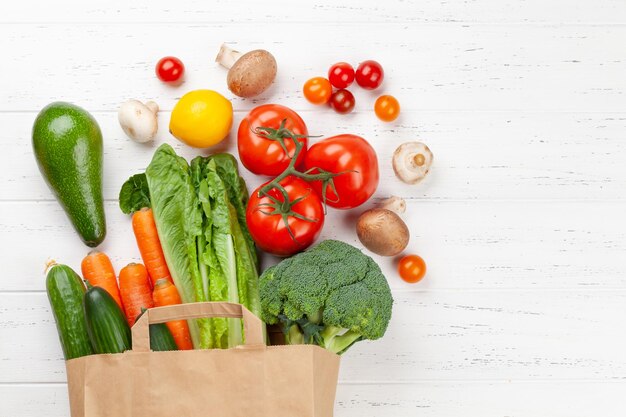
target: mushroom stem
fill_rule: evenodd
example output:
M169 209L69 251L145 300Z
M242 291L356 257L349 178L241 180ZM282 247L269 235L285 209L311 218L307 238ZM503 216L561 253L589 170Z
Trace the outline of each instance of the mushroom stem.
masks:
M405 200L399 197L395 196L391 196L381 202L380 208L386 209L391 211L399 215L406 211L406 204Z
M242 55L242 53L231 48L227 44L222 44L219 52L216 58L216 62L229 70Z
M415 184L422 180L428 173L433 159L433 155L430 149L424 143L418 142L409 142L403 144L396 149L393 156L393 169L399 179L408 184Z
M416 166L423 166L425 162L425 158L423 154L419 153L418 153L413 156L413 161Z
M150 111L156 115L158 113L159 109L159 107L157 103L153 101L149 101L145 103L145 105Z

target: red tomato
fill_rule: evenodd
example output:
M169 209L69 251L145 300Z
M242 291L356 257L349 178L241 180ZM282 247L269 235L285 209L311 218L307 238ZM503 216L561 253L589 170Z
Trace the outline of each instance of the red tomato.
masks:
M167 56L159 60L155 68L157 77L162 81L168 83L176 83L182 80L182 78L185 69L182 61L175 57L171 56Z
M397 99L390 95L382 95L376 100L374 109L377 117L381 120L386 122L390 122L394 120L399 116L400 110L400 105Z
M238 131L238 148L240 159L244 166L253 173L260 175L277 176L286 169L295 150L294 141L290 138L284 138L284 142L288 151L289 155L286 154L279 141L267 138L256 129L260 127L279 129L282 121L286 119L285 128L297 135L308 135L308 131L304 121L296 112L282 105L266 104L257 107L250 111L246 117L240 123ZM305 144L296 162L296 166L300 165L305 155L308 142L307 138L299 138L298 141Z
M337 113L344 114L350 113L354 109L355 105L355 99L353 95L349 90L341 89L334 92L331 96L330 101L330 105Z
M354 80L355 76L355 72L352 66L345 62L340 62L335 64L329 69L328 78L330 82L334 87L342 89L350 86Z
M248 203L246 214L247 223L251 236L258 246L266 252L279 256L285 257L290 256L305 249L315 241L321 232L324 222L324 210L321 201L308 182L293 176L288 176L279 183L284 187L291 202L299 198L303 199L290 207L282 207L284 200L283 195L275 188L269 191L267 195L259 197L258 193L265 184L256 189L252 194ZM309 221L289 215L286 218L293 237L290 234L282 214L288 214L290 211L311 220ZM274 207L266 205L275 203Z
M310 79L304 84L303 89L303 93L306 99L311 103L317 105L326 104L329 100L331 96L332 92L332 87L329 81L322 77L315 77Z
M358 67L355 76L357 84L363 88L368 90L372 90L378 88L382 84L384 76L384 72L382 66L378 62L371 60L362 62Z
M416 255L407 255L400 260L398 268L399 273L401 277L405 282L410 283L417 283L425 276L426 272L426 263L420 256Z
M350 134L344 134L325 139L311 146L305 157L304 164L306 170L317 168L333 173L349 171L333 178L336 193L328 183L326 190L326 203L333 208L348 209L356 207L362 204L370 198L376 190L379 180L379 174L377 157L375 151L366 140L358 136ZM322 196L322 181L315 181L311 183L320 196Z

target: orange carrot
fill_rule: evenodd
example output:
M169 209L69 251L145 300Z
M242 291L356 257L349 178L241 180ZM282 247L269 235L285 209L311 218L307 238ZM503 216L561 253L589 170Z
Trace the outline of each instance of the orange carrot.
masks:
M159 279L166 279L173 282L168 268L165 259L158 235L152 211L150 208L143 208L132 215L132 225L133 229L141 256L151 279L152 286L154 286Z
M124 312L124 308L121 299L115 272L109 257L105 253L97 251L92 251L82 260L81 267L83 277L93 286L97 286L103 288L110 294Z
M135 263L130 263L120 271L119 278L120 295L124 306L128 323L132 327L143 309L148 309L154 307L148 273L144 265Z
M154 305L158 307L163 306L181 304L181 298L176 288L172 283L166 279L160 279L156 281L153 293L153 297ZM179 350L188 350L193 349L191 338L187 321L185 320L168 321L166 324L174 339Z

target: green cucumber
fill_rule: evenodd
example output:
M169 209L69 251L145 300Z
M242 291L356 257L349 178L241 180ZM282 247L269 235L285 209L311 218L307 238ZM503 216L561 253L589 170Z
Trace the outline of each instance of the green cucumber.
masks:
M102 190L103 142L101 131L94 117L82 108L69 103L55 102L42 109L35 120L32 131L32 143L35 156L41 173L70 219L74 227L85 244L94 248L105 239L106 228Z
M106 290L100 287L92 287L88 285L89 288L85 294L83 304L84 314L87 326L87 332L92 346L95 352L99 354L106 353L120 353L131 349L131 331L124 314L118 305Z
M166 351L179 350L172 335L169 329L165 323L160 323L156 324L149 324L150 349L153 351ZM145 313L146 309L142 308L142 313L138 316L137 320Z
M164 322L159 324L152 324L149 326L150 338L150 347L152 351L167 351L178 350L177 346L173 337L166 324Z
M56 323L60 341L66 361L72 359L93 354L93 350L88 336L87 329L82 307L85 288L81 279L71 268L65 265L54 264L47 273L46 286L48 296L54 318Z

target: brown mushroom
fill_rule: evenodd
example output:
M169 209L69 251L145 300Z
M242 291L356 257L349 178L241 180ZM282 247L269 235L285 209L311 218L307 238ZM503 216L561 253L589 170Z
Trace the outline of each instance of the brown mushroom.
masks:
M386 256L395 256L402 252L408 245L410 234L407 226L397 214L387 209L376 208L368 210L361 214L357 222L356 230L359 239L364 246L371 251L379 255Z
M393 168L397 177L404 182L410 184L415 184L421 181L428 173L432 164L433 156L432 152L424 143L418 142L409 142L403 144L396 149L393 156Z
M227 82L229 90L234 94L240 97L247 98L257 96L267 89L273 82L276 76L277 70L277 66L276 61L272 54L265 50L255 50L242 54L223 44L216 58L216 62L228 69Z

